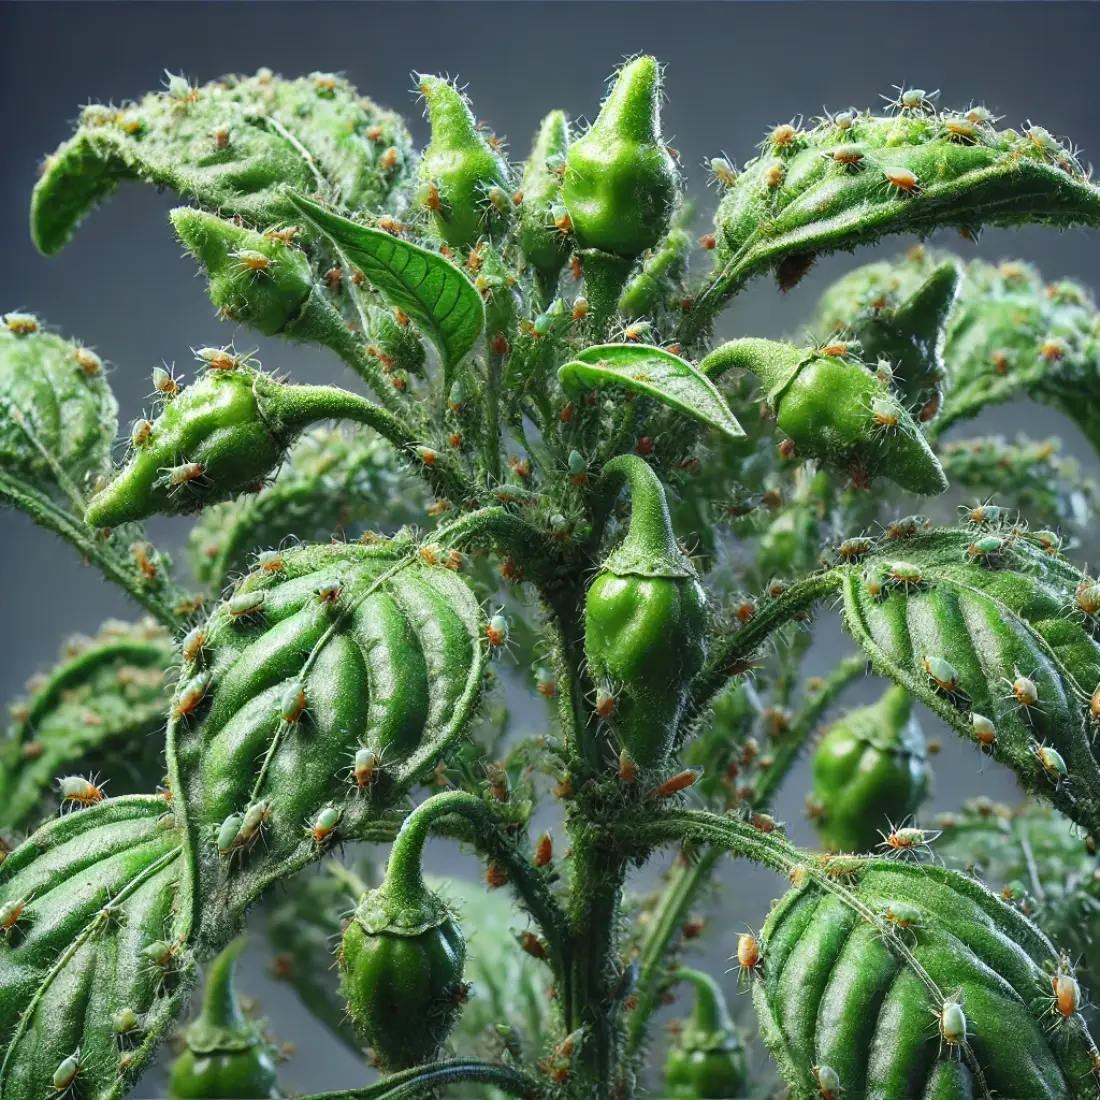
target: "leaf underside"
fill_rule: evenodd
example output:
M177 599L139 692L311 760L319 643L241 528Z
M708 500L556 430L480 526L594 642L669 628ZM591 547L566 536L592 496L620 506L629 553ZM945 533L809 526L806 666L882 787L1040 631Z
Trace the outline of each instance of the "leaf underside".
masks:
M71 813L44 826L0 864L0 906L17 899L29 899L20 918L0 941L0 1093L12 1097L54 1097L53 1075L61 1063L79 1049L80 1100L113 1100L127 1094L189 994L192 982L191 958L182 944L186 932L184 910L176 915L174 905L185 865L181 858L181 832L168 804L157 796L128 796ZM176 947L168 967L160 967L141 952L158 940ZM126 1006L139 1017L139 1027L124 1037L115 1033L114 1014Z
M1015 528L971 525L891 541L857 566L844 567L841 583L846 627L880 673L897 681L962 734L974 740L973 713L992 719L996 730L995 757L1012 767L1026 788L1045 797L1076 822L1093 831L1100 827L1100 772L1095 753L1096 728L1089 713L1089 697L1100 682L1100 644L1096 643L1097 620L1081 611L1076 598L1087 579L1064 558L1047 553L1038 539ZM937 686L923 666L925 658L946 660L958 674L956 691ZM1038 745L1055 749L1065 761L1069 776L1060 782L1041 762ZM1038 691L1038 706L1022 706L1012 687L1019 675L1032 679ZM984 557L969 550L983 536L1001 537L1004 548ZM907 584L897 563L918 569L920 581ZM868 589L868 578L882 585L877 597Z
M562 385L571 390L611 386L651 398L720 432L732 439L741 439L745 433L714 384L688 362L659 348L642 345L607 344L590 347L579 353L574 360L558 368Z
M827 1066L837 1073L846 1100L990 1100L1065 1100L1095 1096L1097 1084L1089 1057L1095 1049L1079 1014L1066 1019L1052 1010L1051 977L1060 962L1054 947L1034 925L971 878L935 866L870 858L841 885L816 872L806 884L789 892L770 915L763 934L762 976L753 978L754 1001L764 1037L791 1088L791 1100L819 1099L813 1068ZM968 1022L966 1043L956 1046L941 1040L937 1016L947 998L957 998ZM912 927L901 929L887 917L902 905L914 907Z
M298 210L342 249L349 262L359 268L368 281L392 307L403 310L435 345L448 373L473 347L485 326L485 308L480 293L462 271L439 254L410 243L381 230L355 223L298 194L291 193L290 198Z
M199 943L222 941L226 919L237 918L265 886L320 855L326 842L367 837L381 812L394 805L460 735L478 699L483 667L480 608L465 582L449 569L425 564L407 539L373 545L315 546L284 552L278 572L259 570L243 579L232 600L218 606L206 624L206 643L181 680L169 725L169 773L186 806L186 825L202 903L196 919ZM267 804L267 819L250 844L220 855L216 838L224 819L262 801ZM336 831L319 845L307 825L330 802L340 812ZM369 783L360 788L350 770L358 748L370 749L380 761ZM304 692L304 709L297 718L285 719L288 688ZM180 705L198 676L209 676L202 698L189 710ZM257 609L237 617L229 610L241 600Z

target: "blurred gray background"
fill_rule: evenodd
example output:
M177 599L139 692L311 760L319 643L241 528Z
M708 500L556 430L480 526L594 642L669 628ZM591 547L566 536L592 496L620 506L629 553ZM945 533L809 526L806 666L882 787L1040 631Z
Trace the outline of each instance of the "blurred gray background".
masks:
M288 76L315 70L340 71L379 102L410 113L413 134L423 143L428 130L409 92L411 70L456 74L466 81L478 115L510 138L512 156L523 158L536 123L550 107L593 118L608 74L626 54L648 50L668 63L665 135L681 152L689 189L702 198L700 233L711 212L701 160L722 150L743 163L770 126L796 116L878 104L894 83L941 89L948 106L982 101L1015 126L1032 119L1100 158L1100 101L1089 81L1100 42L1100 8L1092 4L598 3L410 3L0 4L0 98L5 122L0 169L0 309L29 308L110 360L124 420L139 414L153 365L190 361L190 348L229 340L164 219L173 198L132 184L89 220L66 251L49 260L34 252L26 228L29 196L40 157L68 136L79 104L133 98L163 82L165 68L200 81L265 65ZM125 599L19 514L0 513L0 700L17 695L27 677L53 660L63 633L94 630L104 617L132 615ZM278 1037L298 1042L298 1052L281 1073L286 1089L307 1093L363 1084L362 1068L265 974L269 954L257 935L248 958L243 987L259 997ZM827 259L786 299L764 280L737 299L722 321L720 334L797 334L828 281L878 254L891 255L913 242L894 238L873 251ZM989 259L1018 257L1037 263L1048 278L1066 276L1100 286L1100 258L1093 233L1032 230L987 233L977 246L945 236L935 243ZM755 867L731 864L698 957L721 975L738 930L759 923L782 883ZM933 810L953 808L968 795L1015 798L1013 777L980 758L925 715L928 735L945 735ZM1044 408L1008 406L988 414L972 430L1060 436L1093 477L1100 469L1073 429ZM306 380L352 381L331 359L295 347L260 341L263 363ZM800 814L807 780L804 768L794 773L776 809L797 841L813 839ZM839 652L851 649L831 616L823 615L807 673L826 673ZM169 550L182 544L186 522L160 522L152 531ZM454 868L455 853L439 841L431 854L436 868ZM135 1095L155 1096L159 1079L150 1075ZM736 1015L750 1012L726 977ZM877 687L866 682L849 699L872 698ZM1097 560L1096 545L1081 547L1078 560Z

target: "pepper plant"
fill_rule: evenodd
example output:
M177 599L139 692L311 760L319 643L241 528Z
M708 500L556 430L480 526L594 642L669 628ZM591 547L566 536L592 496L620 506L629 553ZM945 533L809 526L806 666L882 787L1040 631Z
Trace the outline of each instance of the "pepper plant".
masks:
M750 1061L715 978L683 964L706 887L724 855L761 862L789 883L757 932L716 921L790 1098L1095 1098L1100 1056L1088 1029L1100 822L1100 584L1070 556L1096 495L1052 440L944 439L946 428L1021 395L1054 405L1100 450L1100 321L1087 290L1013 262L995 266L923 250L859 268L824 291L810 334L797 341L711 338L722 307L757 275L790 289L823 253L952 226L970 240L985 226L1098 226L1100 195L1070 146L1036 124L1011 130L982 105L948 111L934 93L903 87L883 107L776 125L740 170L723 154L708 162L721 201L696 258L676 153L661 138L662 68L643 55L624 63L589 128L551 111L519 164L449 79L417 74L432 141L418 154L401 120L334 75L228 77L200 87L179 76L134 104L84 107L73 137L45 160L30 214L37 247L53 254L120 181L144 181L180 195L171 226L202 269L231 340L198 348L193 379L157 369L147 410L122 433L102 357L29 313L6 313L0 333L0 497L56 533L132 597L143 618L67 644L58 665L28 686L0 750L0 1094L7 1100L106 1100L129 1093L207 972L205 1002L170 1076L176 1096L278 1096L277 1071L261 1031L241 1013L232 978L241 929L261 911L280 974L335 1036L382 1071L344 1097L480 1096L626 1098L650 1090L655 1009L676 989L695 1006L669 1043L666 1094L687 1098L763 1095L770 1072ZM1014 773L1033 802L1013 812L976 803L939 825L920 816L930 777L921 706ZM332 350L359 379L357 389L299 384L247 351L247 330ZM812 746L816 852L794 846L768 810L794 762ZM425 878L422 853L434 834L460 840L484 862L484 890ZM816 681L802 673L816 610L838 605L854 650ZM195 514L189 578L146 535L142 522L155 514ZM501 679L545 702L545 724L533 737L513 729ZM829 718L842 691L865 674L881 680L877 704ZM669 848L675 856L656 893L636 897L631 873ZM341 862L350 842L391 845L379 875Z

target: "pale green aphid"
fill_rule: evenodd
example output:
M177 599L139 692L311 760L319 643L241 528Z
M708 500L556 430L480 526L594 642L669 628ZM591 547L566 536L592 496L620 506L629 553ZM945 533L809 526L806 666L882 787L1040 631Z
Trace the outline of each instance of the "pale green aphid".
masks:
M113 1018L113 1022L114 1030L119 1034L128 1034L138 1027L139 1023L139 1019L136 1013L130 1007L124 1007L116 1012Z
M59 1063L53 1074L52 1080L53 1086L57 1093L64 1093L68 1091L81 1071L80 1048L78 1047L75 1052L64 1059Z
M941 657L926 655L922 660L925 672L935 683L940 690L949 693L955 692L959 686L959 675L954 666Z

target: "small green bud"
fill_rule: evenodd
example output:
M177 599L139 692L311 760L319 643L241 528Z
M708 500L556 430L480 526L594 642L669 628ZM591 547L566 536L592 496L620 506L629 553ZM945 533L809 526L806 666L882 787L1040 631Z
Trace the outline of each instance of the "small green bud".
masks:
M569 147L562 195L579 246L632 258L657 244L667 232L680 194L679 172L661 137L659 113L660 91L660 69L654 57L641 56L625 64L592 127Z
M539 274L553 279L561 269L569 252L567 236L559 228L552 208L560 201L562 182L561 168L564 164L569 142L568 123L563 111L553 111L544 118L536 135L522 178L519 243L528 262Z

